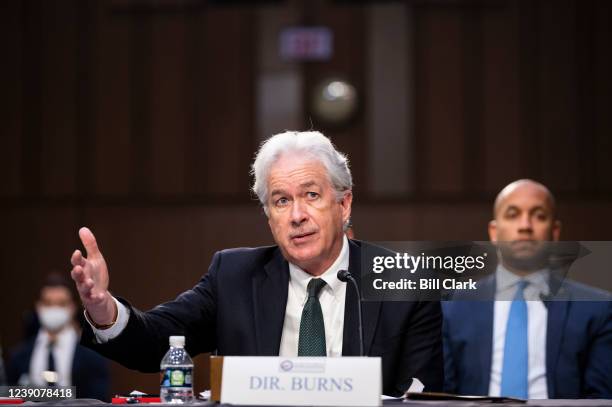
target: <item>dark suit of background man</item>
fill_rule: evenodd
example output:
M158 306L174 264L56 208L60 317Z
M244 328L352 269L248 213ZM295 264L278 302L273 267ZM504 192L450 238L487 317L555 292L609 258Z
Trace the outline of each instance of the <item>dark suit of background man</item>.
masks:
M148 372L158 371L160 360L167 349L169 335L185 334L187 351L192 355L217 350L222 355L338 356L359 354L357 294L336 278L338 270L347 269L358 279L360 275L360 257L363 243L347 239L343 231L351 215L352 179L346 156L337 151L327 138L318 132L288 132L272 136L262 145L253 164L254 190L262 205L277 246L226 250L216 253L206 274L194 287L171 301L143 313L123 300L115 300L108 291L109 279L107 267L93 235L88 229L82 228L79 233L87 254L87 259L77 250L72 257L72 276L76 283L93 329L87 332L84 340L90 347L130 368ZM365 351L368 356L382 356L383 374L383 393L400 396L417 377L429 391L442 390L443 370L441 338L441 308L439 302L368 302L363 304Z
M489 225L490 240L497 243L501 261L494 276L486 278L479 289L498 301L452 301L443 303L444 323L445 387L447 391L463 394L482 394L510 396L533 399L542 398L612 398L612 303L608 294L569 280L563 280L550 271L545 241L558 241L562 224L557 218L554 198L545 186L530 180L519 180L508 185L499 193L494 206L494 218ZM542 301L554 293L563 300ZM598 300L584 301L577 298Z
M76 386L76 393L78 398L93 398L103 400L109 400L109 374L107 361L98 354L79 344L80 330L74 318L76 306L70 281L63 277L51 274L40 289L40 296L36 304L36 310L41 326L36 334L22 343L11 353L7 369L8 384L15 385L45 386L49 385Z

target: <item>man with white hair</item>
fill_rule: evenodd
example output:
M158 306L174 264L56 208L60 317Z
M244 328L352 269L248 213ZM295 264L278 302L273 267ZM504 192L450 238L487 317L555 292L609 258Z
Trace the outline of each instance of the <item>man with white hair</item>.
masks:
M159 362L165 353L170 335L186 335L186 349L191 355L214 351L221 355L302 356L333 356L359 355L358 300L355 292L337 278L338 270L348 270L359 281L362 242L349 240L343 232L350 219L352 200L352 179L346 157L335 149L330 140L318 132L285 132L272 137L262 144L252 167L254 178L253 189L263 206L276 246L246 249L230 249L215 253L208 271L196 286L178 297L147 312L141 312L122 299L115 299L108 291L109 282L108 269L91 231L84 227L78 232L88 254L85 258L78 249L72 256L72 273L92 328L84 334L85 342L94 349L130 368L151 372L159 371ZM383 368L383 393L400 396L417 377L429 391L441 390L443 378L441 335L441 311L439 302L363 302L363 320L364 354L371 356L381 356Z

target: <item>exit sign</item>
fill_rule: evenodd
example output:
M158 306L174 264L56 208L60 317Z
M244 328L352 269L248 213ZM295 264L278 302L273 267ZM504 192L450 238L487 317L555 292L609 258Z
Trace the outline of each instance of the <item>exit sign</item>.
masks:
M328 60L332 57L333 51L333 33L329 28L320 26L312 27L290 27L282 30L280 34L280 55L282 59L293 61L321 61Z

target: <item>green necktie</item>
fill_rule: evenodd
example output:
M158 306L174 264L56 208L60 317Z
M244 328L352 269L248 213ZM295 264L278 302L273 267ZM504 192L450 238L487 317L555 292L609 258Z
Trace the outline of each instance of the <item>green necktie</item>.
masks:
M325 329L322 311L318 296L321 290L326 284L324 280L319 278L312 278L308 284L308 298L303 308L300 325L298 349L298 356L327 356L326 352Z

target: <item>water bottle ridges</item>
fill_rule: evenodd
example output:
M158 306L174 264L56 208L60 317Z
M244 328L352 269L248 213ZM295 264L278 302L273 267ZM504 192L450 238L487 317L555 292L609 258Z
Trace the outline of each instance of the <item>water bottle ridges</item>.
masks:
M185 403L193 401L193 361L184 348L185 340L183 336L170 336L170 348L162 360L160 366L162 378L160 388L160 397L162 403Z

